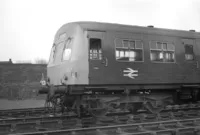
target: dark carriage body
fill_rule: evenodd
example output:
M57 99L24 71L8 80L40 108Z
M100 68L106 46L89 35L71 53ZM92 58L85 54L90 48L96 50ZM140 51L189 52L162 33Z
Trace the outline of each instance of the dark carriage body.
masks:
M114 24L91 22L76 22L64 25L59 29L55 37L54 44L50 60L47 70L47 74L51 84L58 86L63 85L72 86L74 91L81 91L91 89L117 90L126 89L132 89L136 90L141 89L178 89L184 86L199 87L200 83L200 33L192 31L186 31L163 29L148 27L143 27ZM67 51L68 55L66 60L64 57L66 48L71 49Z

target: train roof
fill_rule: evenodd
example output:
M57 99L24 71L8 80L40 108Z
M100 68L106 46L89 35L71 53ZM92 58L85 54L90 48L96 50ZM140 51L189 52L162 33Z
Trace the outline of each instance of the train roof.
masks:
M64 26L65 27L70 24L78 25L83 29L99 31L111 31L122 32L139 33L153 34L169 36L173 36L189 38L200 38L200 32L191 31L179 30L167 29L161 28L149 27L135 26L131 25L117 24L111 23L93 22L85 21L81 21L79 22L73 22L65 24L60 28L61 30Z

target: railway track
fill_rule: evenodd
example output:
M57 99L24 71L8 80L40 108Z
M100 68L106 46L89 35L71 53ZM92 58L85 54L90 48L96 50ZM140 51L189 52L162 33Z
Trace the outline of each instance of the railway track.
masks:
M199 134L200 130L200 118L197 119L195 118L191 119L183 120L176 120L164 121L139 123L129 124L125 124L109 126L99 126L87 128L70 129L64 130L45 131L35 132L20 133L20 135L187 135L192 135ZM17 134L9 134L12 135L19 135Z
M132 127L139 124L141 129L145 129L145 131L139 132L130 133L128 132L124 135L139 134L160 134L160 129L157 131L156 127L154 131L146 130L145 123L150 125L153 124L155 125L159 123L163 124L163 122L168 122L168 123L172 122L179 121L183 124L182 120L187 121L189 120L194 122L195 127L191 129L191 126L185 128L192 131L190 132L196 131L199 125L195 125L196 124L195 120L196 118L200 124L200 109L199 105L189 105L184 107L175 105L167 108L163 111L157 115L153 114L148 114L147 112L143 111L135 115L126 112L108 113L107 116L99 118L94 118L87 116L81 119L77 118L77 115L60 115L54 116L52 115L42 114L42 111L44 114L44 108L35 108L16 110L8 110L0 111L0 115L3 112L5 115L5 112L10 113L12 117L7 117L0 120L0 135L9 134L39 134L45 135L52 134L89 134L90 132L94 132L91 134L101 133L99 132L105 131L106 132L100 135L111 135L110 131L114 130L119 131L122 129L123 133L126 126L130 126L132 123ZM175 129L166 128L168 129L163 130L161 135L166 131L168 135L174 134ZM20 112L24 114L24 117L13 117ZM39 114L31 116L30 114L35 112ZM119 126L121 125L127 125L125 126ZM179 128L177 131L179 132ZM111 129L107 128L110 127ZM38 116L40 114L42 115ZM183 131L186 132L186 130ZM182 133L182 129L181 130Z
M34 108L18 109L12 109L4 110L0 110L0 119L8 118L12 118L13 116L13 118L20 117L33 116L37 116L37 115L39 116L45 113L45 108L43 107L41 108Z
M28 117L33 117L46 115L48 112L48 114L52 114L53 116L53 110L48 110L48 111L43 107L39 108L33 108L17 109L12 109L4 110L0 110L0 121L1 119L14 118L19 118L23 117L21 118ZM200 103L196 104L192 104L178 105L168 106L163 110L164 112L167 111L176 111L183 110L194 109L198 109L196 110L200 109ZM144 113L146 112L144 111L143 111Z
M0 122L0 134L19 133L30 132L38 132L42 131L42 132L46 133L46 131L53 131L49 133L51 134L54 130L71 129L90 127L100 127L104 126L104 127L112 125L117 125L135 123L147 123L152 122L167 121L185 119L185 120L190 119L198 119L200 115L199 112L195 111L189 111L185 112L181 112L165 113L161 113L158 118L158 116L151 114L128 115L124 116L109 116L102 118L98 119L90 118L92 117L87 118L83 118L80 122L80 120L76 118L70 118L69 116L51 117L46 117L36 118L38 117L33 118L15 119L8 119Z

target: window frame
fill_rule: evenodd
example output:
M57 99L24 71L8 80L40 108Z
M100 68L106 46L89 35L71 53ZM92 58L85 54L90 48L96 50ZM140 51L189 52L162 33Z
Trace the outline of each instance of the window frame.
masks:
M49 58L48 65L53 65L54 63L55 56L56 44L54 43L51 49L50 57Z
M62 62L62 55L61 55L61 58L57 58L58 59L58 61L55 61L57 56L58 57L58 54L57 51L61 51L61 53L63 52L63 48L62 49L61 48L59 48L60 50L58 50L58 46L60 45L61 46L62 43L64 48L64 46L65 41L61 41L56 44L56 48L55 48L55 58L54 58L54 64L57 65ZM62 51L61 51L62 50Z
M89 51L88 51L88 59L92 61L101 61L103 59L103 49L102 49L102 42L103 42L102 38L98 38L98 37L91 37L91 38L88 38L88 42L89 42L89 49L88 49ZM91 49L90 48L91 46L90 46L90 41L91 39L99 39L100 40L100 49L98 48L98 51L100 50L101 51L101 53L97 52L96 54L97 54L97 59L91 59L91 57L90 56L91 54L95 54L90 52ZM100 55L101 54L101 55ZM101 57L100 57L101 56Z
M72 37L68 37L64 42L64 46L62 50L63 50L62 53L61 62L71 61L69 60L71 60L72 53L72 49L71 44L72 44L74 38ZM65 58L63 56L66 49L70 49L71 49L71 51L70 56L68 60L64 60L63 58ZM71 40L69 44L68 45L67 43L70 38L70 40ZM66 48L66 44L67 44L67 48Z
M192 62L196 61L196 56L194 50L194 44L184 44L184 60L187 62ZM185 56L186 55L186 51L185 46L192 46L193 55L193 59L191 60L187 60Z
M58 41L62 41L66 39L67 35L67 33L65 32L60 34L59 33L58 40Z
M164 63L165 64L166 63L171 64L172 63L176 63L176 50L175 43L174 42L164 41L152 40L150 41L149 42L149 51L150 49L149 53L150 57L149 57L151 62L154 63ZM155 51L166 52L174 52L174 62L167 62L163 60L162 62L158 61L152 61L151 58L151 51ZM171 50L166 49L168 48L168 44L173 44L174 46L174 50L173 51ZM151 44L152 42L156 42L156 49L153 49L151 48ZM162 44L161 49L157 49L157 44L158 42ZM167 47L164 51L163 47L163 44L167 44Z
M52 58L53 58L52 64L53 63L55 63L56 52L57 48L55 43L53 47L54 47Z
M121 38L117 37L114 39L115 49L115 54L114 52L115 56L114 56L116 61L119 62L140 62L138 63L144 62L144 47L143 40L139 39L125 38ZM129 59L130 57L130 50L132 49L133 50L137 49L136 50L138 49L142 50L142 57L142 61L132 61L118 60L116 56L116 52L117 50L116 49L118 48L125 49L129 50ZM130 48L130 44L128 48L127 47L125 48L123 44L123 41L126 40L130 42L130 41L134 41L135 44L134 47L135 48ZM136 48L136 43L137 41L141 41L142 47L142 49L140 48ZM115 41L120 39L121 41L121 45L122 43L123 47L117 47L116 43L117 42Z

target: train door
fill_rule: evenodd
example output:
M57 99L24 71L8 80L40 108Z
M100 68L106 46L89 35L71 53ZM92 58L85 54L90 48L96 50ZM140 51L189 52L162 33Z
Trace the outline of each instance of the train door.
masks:
M88 46L89 52L88 50L89 68L89 83L92 84L105 84L105 77L104 73L106 66L106 61L103 57L104 40L104 32L94 31L89 31L87 32L88 42Z
M198 49L197 47L194 39L182 39L182 44L184 48L184 60L185 58L184 67L185 70L184 71L185 76L186 76L184 80L185 83L192 83L199 82L200 77L198 76L200 75L198 71L199 71L198 58Z
M196 39L196 43L197 49L196 48L197 56L197 66L199 73L199 77L200 75L200 39Z

